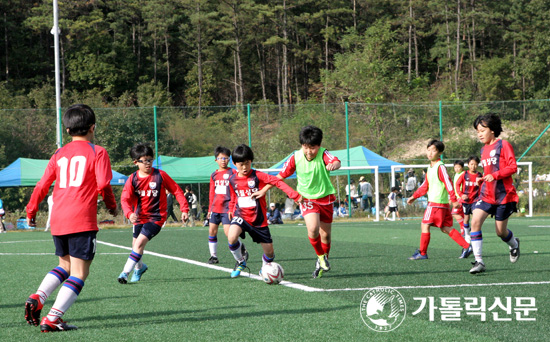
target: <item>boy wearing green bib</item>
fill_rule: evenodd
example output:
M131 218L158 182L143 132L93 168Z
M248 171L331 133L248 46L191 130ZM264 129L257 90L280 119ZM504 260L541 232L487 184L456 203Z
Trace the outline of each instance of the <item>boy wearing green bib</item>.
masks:
M443 142L433 139L427 144L427 156L430 161L430 165L424 182L407 202L410 205L418 198L426 194L428 195L428 204L421 225L421 232L420 247L408 260L421 260L428 259L427 250L430 240L430 226L434 226L440 228L443 233L447 234L458 244L464 249L469 250L469 245L457 230L453 229L453 220L449 206L449 197L451 201L453 208L457 208L460 204L458 203L457 198L445 166L440 157L443 152L445 147Z

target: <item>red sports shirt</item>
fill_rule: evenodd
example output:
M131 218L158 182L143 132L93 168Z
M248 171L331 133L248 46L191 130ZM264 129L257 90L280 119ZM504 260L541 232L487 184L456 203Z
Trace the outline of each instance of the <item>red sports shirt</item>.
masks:
M295 173L296 169L295 158L293 153L289 158L283 165L283 170L278 174L283 178L287 178L291 176ZM323 160L325 164L326 165L327 165L336 161L340 161L337 157L333 156L328 150L325 150L323 154Z
M276 177L256 170L252 170L247 177L240 177L236 172L229 178L229 182L231 189L236 195L237 200L234 203L233 207L230 208L230 212L234 213L233 217L240 217L248 223L256 227L264 227L268 226L266 212L266 201L264 196L259 199L253 200L250 196L261 189L267 184L272 184L285 192L291 199L296 200L300 198L300 194L287 185L283 181Z
M223 171L217 170L213 172L210 178L209 205L208 212L219 213L228 213L230 207L235 206L231 203L235 201L235 193L230 190L229 183L229 179L236 171L233 169L229 168Z
M137 224L143 224L149 222L154 223L162 227L167 219L167 200L166 189L175 196L180 205L181 212L189 212L188 204L183 192L174 180L164 171L153 168L151 174L145 177L140 177L137 171L131 174L125 185L121 195L121 203L126 219L134 212L138 217Z
M462 174L457 181L457 190L459 197L460 202L466 204L470 204L476 201L478 197L479 193L479 186L476 180L482 177L482 174L479 172L473 172L467 171ZM463 195L468 195L468 200L465 201L461 199Z
M438 172L438 176L439 180L443 183L449 195L451 202L457 202L456 195L453 186L446 169L445 165L439 165ZM425 177L425 181L422 184L414 193L412 197L416 199L423 196L428 192L429 186L428 177ZM429 206L432 207L449 208L449 204L444 204L440 203L428 202Z
M53 192L53 205L51 219L51 234L57 236L89 231L97 231L97 204L98 194L101 194L108 209L116 209L116 204L110 183L112 176L111 165L107 151L102 147L87 141L76 140L57 150L50 160L43 176L36 186L27 207L27 218L34 218L38 210L38 205L46 196L52 183L56 181Z
M518 202L518 196L513 185L512 175L516 173L517 169L517 165L513 148L509 142L500 139L490 145L485 145L481 150L481 163L484 175L492 175L495 180L491 182L482 182L480 189L480 194L479 199L491 204L504 204L512 202Z

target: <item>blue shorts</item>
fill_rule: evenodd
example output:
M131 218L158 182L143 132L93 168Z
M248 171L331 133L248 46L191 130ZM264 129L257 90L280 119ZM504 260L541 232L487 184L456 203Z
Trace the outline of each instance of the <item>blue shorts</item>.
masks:
M148 222L144 224L137 224L133 226L133 237L136 238L141 234L145 236L150 240L155 236L161 231L162 227L156 224L151 222Z
M508 219L514 212L517 212L517 202L511 202L504 204L492 204L479 200L472 206L472 210L480 209L486 212L492 216L490 217L494 217L496 221L504 221Z
M221 223L225 225L227 224L231 224L231 222L229 219L229 215L226 213L216 213L212 212L210 218L209 222L214 224L218 225Z
M467 204L468 203L464 203L462 204L463 210L464 215L471 215L473 211L473 207L475 203L471 203Z
M84 260L93 260L96 252L96 239L97 231L88 231L79 233L57 236L52 236L56 250L55 255L62 257L67 255Z
M245 230L252 237L253 242L260 243L273 243L269 228L268 226L264 227L255 227L251 225L240 217L234 217L231 222L231 225L235 225L239 226L242 230L241 238L243 238Z

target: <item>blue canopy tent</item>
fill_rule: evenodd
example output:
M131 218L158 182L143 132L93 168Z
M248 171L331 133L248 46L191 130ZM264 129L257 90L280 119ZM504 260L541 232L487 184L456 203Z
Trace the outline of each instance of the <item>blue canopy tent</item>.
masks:
M0 187L10 187L31 186L35 186L43 175L48 164L49 160L45 160L24 158L19 158L0 172ZM128 177L115 171L112 171L113 177L111 181L111 185L124 185Z
M161 169L167 173L175 182L180 184L193 183L209 183L211 174L219 167L213 156L197 157L185 157L185 158L160 155L158 159L160 160L157 167L157 159L154 160L153 167ZM234 168L236 167L230 159L229 167Z

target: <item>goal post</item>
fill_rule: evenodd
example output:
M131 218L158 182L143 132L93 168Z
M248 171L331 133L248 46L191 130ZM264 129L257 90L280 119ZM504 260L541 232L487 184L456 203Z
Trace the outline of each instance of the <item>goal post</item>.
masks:
M517 162L518 167L521 166L527 166L528 168L528 214L526 214L526 217L533 217L533 183L532 166L532 162ZM406 169L426 169L431 165L427 164L413 164L409 165L391 165L391 186L394 186L396 179L396 172L406 172ZM444 164L448 168L453 168L455 164Z
M380 220L380 205L379 201L380 197L379 180L379 166L351 166L349 167L343 166L336 171L331 172L330 175L331 177L336 176L346 176L347 172L343 173L340 171L352 171L363 170L367 171L372 169L374 172L365 172L364 175L369 174L374 173L374 186L373 184L374 191L373 198L375 201L374 205L375 211L375 215L374 220L375 222ZM255 169L269 174L278 173L284 169L280 168L278 169ZM352 207L351 209L352 203L349 203L348 211L351 213ZM359 172L354 172L355 176L359 175L363 175Z

